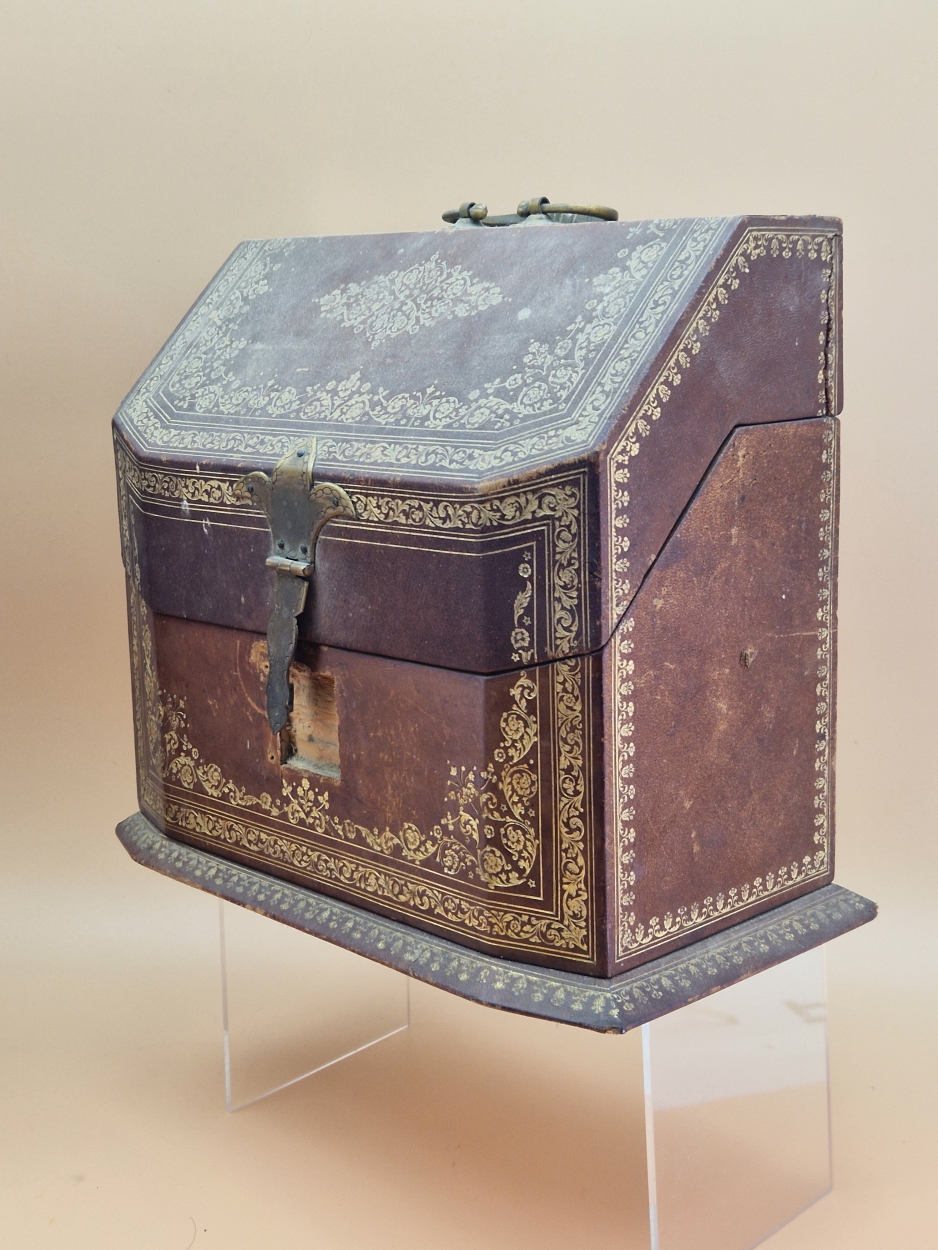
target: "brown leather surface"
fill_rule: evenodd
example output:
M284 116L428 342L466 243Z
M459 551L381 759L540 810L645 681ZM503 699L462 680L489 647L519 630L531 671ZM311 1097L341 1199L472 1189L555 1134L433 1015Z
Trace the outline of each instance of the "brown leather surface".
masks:
M164 745L156 801L141 787L141 807L168 833L273 872L488 950L491 943L528 961L598 972L601 911L594 904L597 855L592 845L602 768L588 754L597 736L592 720L599 708L599 663L593 659L568 661L578 677L579 705L573 710L574 732L587 754L575 778L555 758L570 736L559 728L554 666L489 678L329 648L301 646L297 661L334 678L340 765L338 779L281 764L281 747L269 729L264 711L265 643L259 635L157 615L151 625ZM568 840L571 830L579 850L579 881L571 883ZM565 900L571 889L591 905Z
M617 971L681 944L680 917L695 909L715 914L707 933L828 882L833 876L832 814L826 862L816 868L818 817L833 810L834 671L836 639L836 603L831 603L830 687L822 694L819 609L829 576L836 585L836 562L828 569L825 512L834 507L833 532L836 540L836 497L827 504L824 474L834 471L832 420L813 420L737 430L644 584L628 615L634 672L633 766L634 816L633 953L612 965ZM611 647L606 649L607 741L613 737L608 708L613 683ZM752 907L719 916L734 890L739 903L752 898ZM651 943L650 929L668 930L669 917L679 936Z
M494 954L607 976L830 881L833 857L807 875L783 875L816 853L818 757L818 622L824 474L831 472L829 419L754 426L734 432L638 594L621 629L632 641L634 837L632 948L622 955L615 883L622 807L612 782L616 767L614 642L593 656L488 677L332 648L301 646L298 661L335 679L340 779L280 766L281 753L263 714L264 643L261 635L159 615L152 618L153 677L137 679L138 708L158 700L163 759L157 766L162 800L141 786L143 809L172 835ZM527 835L534 849L530 864L511 858Z
M492 493L496 500L434 494L428 505L444 516L468 503L471 519L483 511L520 516L517 524L400 526L338 521L327 524L317 544L315 580L299 625L302 639L473 672L501 671L564 654L579 654L602 645L599 630L602 579L598 563L599 543L588 544L601 528L593 467L578 463L548 481ZM273 575L263 565L270 550L270 531L263 513L193 501L170 503L131 489L128 493L137 562L146 601L163 614L265 633L272 605ZM566 618L558 631L555 604L558 594L564 596ZM357 489L353 499L388 498L388 492ZM531 582L530 605L519 615L518 598ZM427 495L403 493L400 500L426 502ZM519 647L516 632L520 624L530 635ZM118 462L127 464L125 444L119 440Z
M679 366L680 383L669 382L667 401L659 404L662 415L652 422L638 454L628 459L628 481L617 488L620 501L627 494L627 507L613 499L616 515L627 514L630 594L634 594L726 437L737 426L798 419L840 412L842 387L836 380L832 394L825 394L819 360L828 266L815 258L765 258L752 262L753 273L720 305L718 319L700 339L700 351ZM610 458L600 458L603 497L615 496ZM673 353L673 344L687 332L681 325L649 374L653 376ZM601 628L604 641L621 618L615 613ZM609 544L609 523L604 524L603 544ZM641 408L636 403L620 428ZM839 290L833 303L839 317Z
M477 488L453 486L441 471L439 481L357 475L354 480L332 473L371 507L391 499L398 519L328 525L320 541L315 587L300 623L301 636L322 644L481 673L505 670L602 647L730 430L739 425L806 418L839 405L839 393L819 396L819 337L829 262L798 252L750 259L697 337L697 344L668 386L658 419L643 420L648 433L637 436L640 453L628 458L628 480L612 498L610 455L617 439L648 406L647 390L700 320L700 299L692 300L607 439L585 460L577 459ZM264 516L224 498L236 475L230 465L203 455L177 453L143 457L153 468L135 470L151 484L132 495L138 564L146 598L156 612L261 632L267 627L271 574L263 567L269 537ZM614 516L628 538L629 593L612 602L610 542ZM743 219L697 293L701 299L747 230L784 227L776 219ZM527 644L518 646L517 604L528 580L518 575L530 549L534 557ZM839 370L839 328L834 325L827 348L835 375ZM811 223L830 232L830 220L788 219ZM839 319L839 290L832 304Z

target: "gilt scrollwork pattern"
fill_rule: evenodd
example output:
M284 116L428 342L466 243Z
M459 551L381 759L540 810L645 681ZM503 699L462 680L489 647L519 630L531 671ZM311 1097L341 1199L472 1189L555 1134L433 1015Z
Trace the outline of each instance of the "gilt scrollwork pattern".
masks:
M569 655L582 647L584 585L582 581L583 562L585 483L578 473L528 489L496 492L471 499L350 492L360 520L440 531L456 529L472 533L525 528L536 522L544 523L548 539L549 648L551 656ZM519 654L530 651L532 624L523 622L530 605L529 580L533 574L533 562L525 556L518 568L526 586L516 595L513 607L514 627L511 640L514 662L527 663Z
M825 422L822 482L819 519L820 556L818 574L818 621L816 734L815 751L815 827L814 840L818 849L815 855L815 871L825 871L829 861L831 828L832 721L833 639L835 533L838 445L835 421Z
M341 852L280 831L258 826L245 818L167 798L166 824L209 845L226 844L265 864L280 863L300 872L311 881L335 885L362 899L375 901L405 920L416 915L429 919L441 928L485 938L508 951L542 951L548 947L569 960L591 961L587 928L580 915L587 913L586 901L577 899L571 916L547 917L519 908L493 906L451 889L444 889L413 876L349 857ZM562 905L570 901L564 895Z
M238 478L237 474L226 478L151 467L143 464L131 455L121 443L116 442L118 473L141 499L167 501L184 505L201 505L242 509L252 517L242 499L235 495L233 487Z
M441 822L452 835L444 840L445 851L441 857L445 870L454 871L463 865L491 888L510 888L529 883L538 853L537 809L535 803L539 792L537 686L527 675L522 675L509 691L513 706L500 717L501 742L494 752L494 759L478 775L475 770L452 766L447 800L457 806L455 815L448 811ZM446 858L451 858L452 866L446 869Z
M152 635L149 625L147 608L135 582L128 576L128 613L133 689L133 707L137 780L141 805L158 821L164 817L162 730L157 672Z
M558 660L553 667L554 705L557 750L556 795L558 806L556 820L559 831L559 858L563 924L557 928L556 945L584 949L589 946L589 896L585 850L587 839L586 783L592 772L584 769L587 746L586 708L584 704L583 683L585 662L580 658Z
M635 753L634 732L635 703L633 643L634 617L621 623L610 643L612 650L612 775L613 809L615 821L614 856L613 866L618 923L617 936L617 958L624 958L628 952L629 924L634 924L635 884Z
M623 959L641 949L651 949L719 917L730 915L826 873L830 865L831 781L831 705L837 438L835 422L828 419L824 429L818 520L817 665L815 745L814 852L743 884L643 921L637 916L634 871L636 833L635 816L636 784L635 719L640 713L634 699L634 650L641 641L633 636L634 617L623 622L613 640L613 688L614 766L617 926L617 959Z
M188 736L185 700L160 691L159 700L163 732L164 779L190 792L200 792L236 808L256 809L272 819L347 842L359 842L383 856L471 880L494 890L536 885L532 875L538 855L535 800L539 791L537 687L527 676L521 676L510 691L512 706L500 717L501 739L492 761L480 770L452 765L445 800L453 806L427 834L411 822L404 822L398 830L371 828L332 815L328 791L318 789L307 779L282 778L281 795L276 798L265 792L256 797L227 778L217 764L206 762Z
M526 550L518 567L518 574L524 584L516 595L513 606L513 628L511 638L512 651L511 658L514 663L527 664L533 662L535 657L532 635L533 625L532 612L534 551Z

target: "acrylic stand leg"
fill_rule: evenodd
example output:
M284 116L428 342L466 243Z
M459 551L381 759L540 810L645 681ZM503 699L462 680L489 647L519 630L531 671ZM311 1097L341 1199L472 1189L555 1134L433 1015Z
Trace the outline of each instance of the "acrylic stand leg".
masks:
M826 1008L823 948L817 948L643 1027L643 1043L651 1250L749 1250L830 1190L831 1185Z
M641 1100L643 1091L648 1189L648 1234L627 1233L602 1243L640 1250L750 1250L828 1191L831 1185L824 952L820 947L643 1026L641 1067L626 1058L623 1038L601 1039L616 1051L602 1079L627 1095L629 1134L641 1130ZM228 1111L239 1109L403 1031L410 1023L409 979L401 974L237 906L220 902L220 924L226 1091ZM596 1061L596 1036L547 1025L568 1035L556 1051L579 1072Z
M409 979L401 974L237 906L219 900L219 914L226 1101L228 1112L238 1110L359 1052L409 1027Z

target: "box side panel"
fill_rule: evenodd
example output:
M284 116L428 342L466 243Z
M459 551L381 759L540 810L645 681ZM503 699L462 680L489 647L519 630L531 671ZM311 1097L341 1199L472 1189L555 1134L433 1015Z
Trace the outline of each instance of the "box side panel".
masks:
M606 638L619 622L696 486L731 430L737 426L837 414L841 405L840 296L840 224L832 221L773 222L759 218L742 225L647 376L643 388L624 415L602 465L600 485L603 511L602 557L606 595L602 631Z
M742 428L734 431L604 653L609 760L607 784L610 883L615 897L609 936L619 972L828 882L832 876L833 671L835 632L837 421L829 418Z

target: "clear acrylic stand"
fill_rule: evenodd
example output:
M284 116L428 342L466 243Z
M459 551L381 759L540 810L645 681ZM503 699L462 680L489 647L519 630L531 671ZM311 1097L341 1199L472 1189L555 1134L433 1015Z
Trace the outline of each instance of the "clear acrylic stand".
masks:
M219 917L226 1104L231 1113L335 1064L408 1028L410 1019L409 979L404 975L243 908L219 900Z
M642 1027L642 1072L625 1061L626 1038L587 1036L559 1025L525 1021L527 1026L578 1034L590 1046L618 1048L622 1084L644 1080L622 1107L644 1107L648 1192L647 1250L750 1250L828 1191L831 1183L824 955L820 947ZM226 1099L231 1112L325 1069L407 1028L410 1022L409 980L404 975L233 905L220 903ZM560 1062L578 1061L568 1045L556 1055ZM637 1243L623 1235L622 1250L631 1250Z
M832 1188L824 950L817 948L643 1027L643 1058L651 1250L750 1250Z

